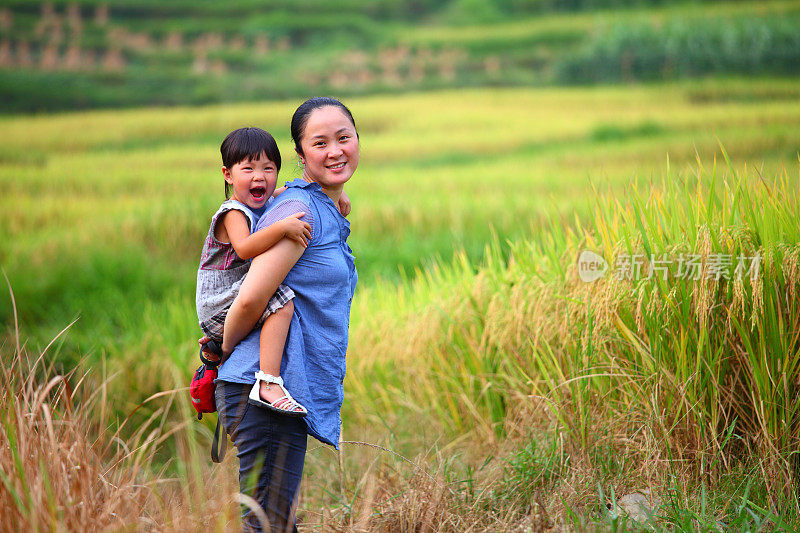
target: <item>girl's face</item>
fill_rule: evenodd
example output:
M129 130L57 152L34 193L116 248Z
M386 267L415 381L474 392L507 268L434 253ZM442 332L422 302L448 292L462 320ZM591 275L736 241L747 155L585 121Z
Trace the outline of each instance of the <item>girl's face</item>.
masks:
M314 109L308 117L300 144L303 152L301 159L305 166L303 174L304 178L319 183L322 187L333 190L340 189L350 178L357 168L359 160L359 143L355 128L343 111L334 105Z
M230 169L222 167L225 181L233 187L232 198L253 209L262 208L274 192L277 180L277 166L263 152L256 158L243 160L233 165Z

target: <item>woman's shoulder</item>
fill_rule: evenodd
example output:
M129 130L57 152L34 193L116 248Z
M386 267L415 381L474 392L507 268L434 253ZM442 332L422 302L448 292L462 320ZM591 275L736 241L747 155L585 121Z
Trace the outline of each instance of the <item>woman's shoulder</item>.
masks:
M302 188L296 187L288 187L285 191L271 201L265 214L266 215L274 211L282 211L293 206L301 210L307 210L314 205L313 196L310 192Z
M270 209L272 209L276 206L287 201L300 202L311 205L312 201L311 194L307 191L303 189L293 188L288 188L288 189L275 198L271 201Z
M291 200L300 201L310 205L313 201L312 187L316 184L306 182L301 179L297 179L286 183L286 190L274 199L272 203L277 204L284 201Z
M305 212L307 215L302 219L312 225L312 234L317 210L314 205L311 194L302 188L290 187L271 201L267 210L258 222L257 229L262 229L288 216L298 212Z

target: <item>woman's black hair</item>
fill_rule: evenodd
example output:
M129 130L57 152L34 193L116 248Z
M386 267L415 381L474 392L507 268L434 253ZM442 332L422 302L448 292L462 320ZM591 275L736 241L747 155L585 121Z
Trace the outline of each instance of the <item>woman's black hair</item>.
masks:
M342 102L335 98L329 97L313 97L302 103L293 114L291 122L291 134L297 153L302 156L304 155L301 146L301 140L305 132L305 128L309 117L312 112L317 109L330 106L340 108L356 130L356 136L358 137L357 129L351 112Z
M276 166L276 173L281 169L281 156L276 142L272 135L263 129L255 127L246 127L237 129L228 134L221 144L221 152L223 165L230 170L234 165L246 159L251 160L259 157L263 152ZM225 181L225 196L229 199L231 192L231 186Z

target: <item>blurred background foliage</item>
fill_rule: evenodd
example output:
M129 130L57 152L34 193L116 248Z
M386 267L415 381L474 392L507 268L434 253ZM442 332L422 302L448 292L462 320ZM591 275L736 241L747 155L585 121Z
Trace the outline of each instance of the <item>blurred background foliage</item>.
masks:
M198 104L303 97L311 86L318 92L342 96L461 87L526 86L671 79L713 75L796 75L800 70L800 1L774 1L550 0L449 0L385 1L347 0L342 2L233 0L228 2L174 0L53 1L6 0L0 9L0 113L152 105Z

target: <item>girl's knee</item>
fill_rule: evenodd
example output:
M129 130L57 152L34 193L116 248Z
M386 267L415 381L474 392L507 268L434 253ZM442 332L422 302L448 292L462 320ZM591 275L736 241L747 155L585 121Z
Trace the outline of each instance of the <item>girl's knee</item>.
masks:
M263 311L264 307L264 302L258 295L244 292L240 292L236 298L234 303L239 306L242 312L246 314L253 314L259 310Z
M283 316L290 316L294 313L294 308L293 301L289 300L284 306L277 310L275 314Z

